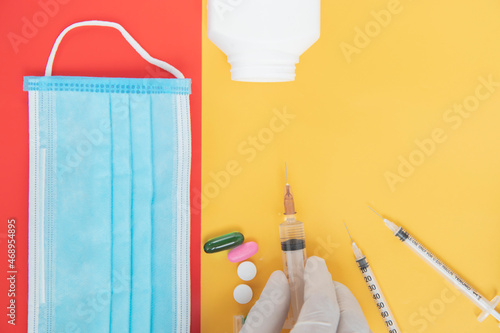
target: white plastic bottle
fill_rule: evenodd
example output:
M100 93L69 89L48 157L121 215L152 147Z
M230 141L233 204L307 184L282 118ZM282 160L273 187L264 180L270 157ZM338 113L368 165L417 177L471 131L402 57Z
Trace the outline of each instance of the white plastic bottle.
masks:
M320 0L208 0L208 38L226 54L231 65L231 75L233 80L238 81L261 82L274 82L293 81L295 77L295 66L299 61L299 56L318 40L320 35Z

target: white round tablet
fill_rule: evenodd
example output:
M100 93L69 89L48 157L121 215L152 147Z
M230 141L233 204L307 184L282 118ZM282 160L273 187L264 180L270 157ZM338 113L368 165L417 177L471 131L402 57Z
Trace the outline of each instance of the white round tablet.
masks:
M253 279L256 275L257 273L257 269L254 263L253 263L249 261L245 261L241 263L240 263L237 269L237 273L240 278L245 281L249 281Z
M252 290L248 285L244 284L240 284L234 289L233 296L236 302L240 304L246 304L252 300L253 294Z

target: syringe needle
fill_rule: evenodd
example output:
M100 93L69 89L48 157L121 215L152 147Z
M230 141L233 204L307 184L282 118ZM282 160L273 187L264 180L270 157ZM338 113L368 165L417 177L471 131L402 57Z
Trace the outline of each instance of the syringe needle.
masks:
M290 190L290 186L288 182L287 171L287 164L285 160L286 183L285 190L284 202L285 210L285 215L292 215L296 214L294 206L294 201L293 196Z
M346 223L344 223L345 227L350 238L352 243L354 243L354 242L349 231L347 226Z
M285 166L286 180L286 185L289 185L288 181L287 170L287 163L285 160Z
M377 215L381 218L384 219L383 217L372 208L369 206L367 207L371 210Z
M382 216L378 213L372 208L369 206L367 207L371 210L378 216L382 219L388 228L396 234L396 233L400 228L395 224Z

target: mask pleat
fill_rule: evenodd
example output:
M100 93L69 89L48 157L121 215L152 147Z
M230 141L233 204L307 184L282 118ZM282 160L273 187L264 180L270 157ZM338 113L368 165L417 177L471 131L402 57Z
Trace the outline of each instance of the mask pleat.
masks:
M111 314L110 333L117 333L128 332L130 328L130 323L128 319L130 315L131 269L131 199L132 195L131 137L129 105L129 94L109 94L110 103L112 144L112 204L112 258Z
M151 221L152 216L151 207L153 191L152 179L151 128L150 97L145 94L130 94L131 145L132 151L132 223L131 227L132 239L132 269L131 284L132 292L131 297L130 332L135 333L150 332L151 314Z
M111 171L111 147L109 102L107 94L87 94L77 91L56 93L56 107L66 112L57 112L57 136L55 131L48 134L56 136L57 146L57 213L55 225L51 232L55 235L55 253L53 257L55 273L51 278L55 283L56 298L51 300L55 305L54 332L64 332L69 330L78 331L97 332L101 327L109 327L111 271Z
M151 332L175 332L175 323L172 319L177 316L171 314L176 313L176 281L175 277L176 271L167 267L175 267L176 259L175 247L176 239L176 220L177 200L176 181L177 149L176 116L174 100L174 95L151 95L152 111L153 155L154 175L153 179L154 197L152 208L153 215L152 234L152 287L154 291L152 298L152 317L151 321L152 327Z

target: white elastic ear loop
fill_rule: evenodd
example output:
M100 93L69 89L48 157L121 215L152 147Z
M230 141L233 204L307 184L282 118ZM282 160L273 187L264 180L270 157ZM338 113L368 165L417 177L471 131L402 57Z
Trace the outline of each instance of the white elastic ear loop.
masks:
M139 44L120 24L113 22L94 20L84 21L72 24L63 30L57 38L50 53L45 72L45 76L51 76L54 59L58 48L61 41L68 31L81 26L101 26L114 28L120 31L120 32L131 46L135 49L138 54L148 62L167 71L176 77L181 79L185 77L181 72L171 65L165 62L150 56Z

